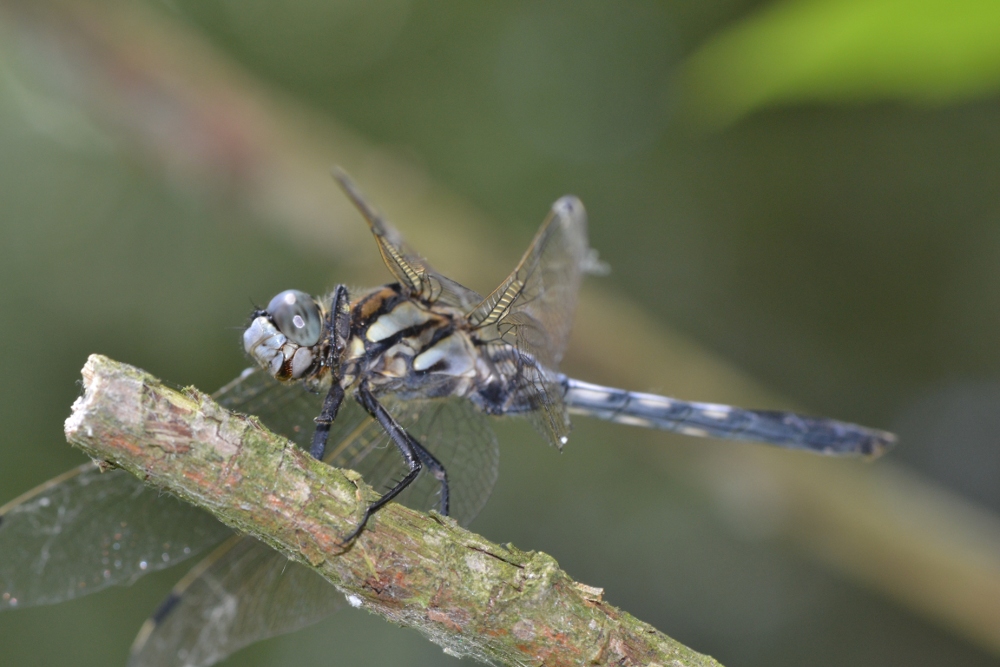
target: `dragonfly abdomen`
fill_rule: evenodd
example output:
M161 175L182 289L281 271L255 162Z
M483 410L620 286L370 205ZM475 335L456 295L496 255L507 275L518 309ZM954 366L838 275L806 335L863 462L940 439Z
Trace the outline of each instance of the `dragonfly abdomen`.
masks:
M690 402L657 395L615 389L568 378L564 382L566 393L564 399L570 412L620 423L672 431L691 436L753 441L772 444L792 449L803 449L830 455L850 455L879 456L896 441L893 434L844 422L779 411L751 410L726 405Z

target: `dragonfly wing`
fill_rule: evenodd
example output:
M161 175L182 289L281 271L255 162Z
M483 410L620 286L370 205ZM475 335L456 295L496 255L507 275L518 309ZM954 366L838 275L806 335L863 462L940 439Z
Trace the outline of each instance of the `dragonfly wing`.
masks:
M183 578L153 616L145 624L133 644L128 663L129 667L203 667L214 664L233 652L256 641L293 631L314 623L344 605L344 596L308 567L292 562L266 545L250 537L233 536L205 558Z
M569 422L562 400L562 390L552 372L557 369L567 345L583 276L593 262L587 236L586 210L577 198L568 195L557 201L514 271L488 296L468 314L468 320L477 329L482 340L496 340L511 345L534 360L540 367L524 369L525 395L536 397L535 411L531 413L537 426L557 445L561 446L569 429Z
M561 360L569 337L583 275L592 261L587 238L586 213L582 203L576 197L566 196L556 202L514 271L488 296L467 315L469 322L487 336L492 331L495 336L529 353L546 368L555 369Z
M332 174L344 192L360 212L370 227L384 262L389 270L410 295L430 303L439 302L465 310L480 302L482 296L433 270L426 261L407 247L398 231L382 217L380 213L370 204L350 177L338 167Z
M309 568L295 563L252 538L233 538L196 565L143 627L133 646L131 667L203 666L212 664L253 641L290 632L316 622L343 605L343 595ZM485 503L497 478L499 455L498 443L487 418L462 399L404 400L385 395L380 399L400 424L432 451L447 468L452 480L452 514L463 525L471 521ZM332 427L327 462L360 471L367 482L380 491L388 487L407 470L398 452L380 426L354 401L345 402ZM439 484L429 475L422 475L397 500L411 507L424 510L437 508ZM255 393L249 404L267 408L269 376L243 386L244 393ZM291 400L282 392L282 402Z
M203 511L158 490L120 469L101 473L97 466L88 462L38 486L0 508L0 609L61 602L117 584L129 584L148 573L168 567L208 549L233 532ZM319 413L320 399L299 387L279 384L265 373L249 369L214 395L227 408L260 415L269 427L304 445L311 439L314 416Z
M28 492L0 509L0 609L61 602L116 584L128 584L146 574L175 564L217 543L232 532L205 512L162 493L122 470L101 471L92 463L86 463Z
M499 445L488 419L467 400L455 397L430 399L402 398L389 394L378 398L401 426L429 449L448 469L452 493L452 515L463 525L470 523L486 503L497 478L499 465ZM320 413L323 397L309 392L299 384L282 384L261 369L249 368L235 381L220 391L217 399L223 406L258 416L267 427L287 437L308 451L315 425L313 418ZM355 400L345 400L331 428L325 461L334 466L358 471L373 488L383 492L407 471L402 458L388 436ZM422 476L397 499L403 504L422 511L437 508L437 483L430 475Z
M390 394L378 397L396 421L428 448L445 466L452 481L452 514L462 525L471 522L485 504L496 481L499 463L499 446L489 420L467 400L453 397L432 399L402 398ZM228 407L233 403L242 411L258 416L265 425L308 450L315 425L312 418L320 412L323 397L309 392L300 385L285 385L259 369L248 369L231 387L227 387L220 403ZM355 400L346 400L331 428L325 461L337 467L353 469L361 473L367 483L382 492L407 471L402 458L386 433ZM401 503L425 512L436 507L436 481L429 476L422 476L398 499Z
M451 515L462 525L468 525L482 509L490 495L497 479L499 468L499 445L488 418L465 399L451 398L404 401L388 396L380 399L386 408L404 428L429 450L444 466L448 473L451 496ZM421 476L399 496L399 502L415 509L426 511L437 508L440 490L438 481L428 474ZM398 453L391 450L391 460L397 465L394 478L383 473L371 475L371 479L382 478L383 490L406 470ZM379 465L379 471L388 470L388 465ZM364 466L357 466L360 471L364 472Z

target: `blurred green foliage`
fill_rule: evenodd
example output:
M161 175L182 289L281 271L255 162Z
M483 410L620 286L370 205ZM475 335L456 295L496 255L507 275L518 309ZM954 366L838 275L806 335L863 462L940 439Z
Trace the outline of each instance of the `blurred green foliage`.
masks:
M1000 377L1000 104L989 94L996 72L995 11L990 3L817 2L777 6L748 0L470 3L464 0L368 2L337 0L149 0L163 20L181 22L281 94L350 125L370 141L420 165L432 179L462 194L495 221L496 251L516 259L554 198L572 191L589 207L592 243L613 268L603 284L812 411L900 430L904 444L892 455L952 490L1000 511L1000 453L996 440ZM71 102L46 92L61 85L58 46L17 25L5 25L0 103L0 317L12 351L0 360L0 421L4 430L0 501L13 496L80 460L64 444L61 431L86 354L98 351L143 367L166 379L210 389L230 380L244 365L238 331L251 306L290 286L321 293L350 269L295 246L224 195L151 164ZM731 666L994 665L997 657L870 591L837 577L786 546L726 515L673 469L676 456L704 443L579 420L570 446L558 457L518 424L505 427L499 489L474 528L497 540L551 552L575 578L607 588L610 601ZM135 585L63 605L0 615L3 664L120 664L139 623L182 573L172 570ZM424 640L358 613L237 653L226 664L452 664ZM693 136L676 112L707 101L703 114L735 122L717 134ZM704 63L695 81L707 91L695 101L676 81L681 62ZM891 100L952 101L942 106L788 104L793 101L840 101ZM503 276L455 276L481 290ZM448 264L419 238L408 239L438 265ZM407 232L405 211L394 219Z
M924 104L941 104L993 95L1000 87L1000 4L990 0L782 0L763 6L716 33L690 57L683 74L691 97L687 102L693 121L710 125L730 123L749 112L767 106L802 102L851 103L881 100L895 100Z

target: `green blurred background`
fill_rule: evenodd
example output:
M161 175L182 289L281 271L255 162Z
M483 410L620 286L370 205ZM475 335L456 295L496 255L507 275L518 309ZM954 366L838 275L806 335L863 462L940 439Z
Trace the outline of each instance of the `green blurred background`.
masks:
M390 205L374 196L402 168L410 190L444 192L475 212L489 265L512 266L553 200L570 192L589 208L591 241L613 272L591 282L753 380L810 412L892 429L901 435L893 462L993 515L1000 508L1000 107L1000 15L992 3L819 0L808 2L457 2L314 0L150 0L138 8L114 2L4 2L0 7L0 310L9 348L0 365L0 503L83 459L63 443L62 429L87 354L100 351L171 381L212 390L245 367L238 333L251 306L288 287L320 293L337 283L384 280L374 246L352 238L341 252L284 231L281 211L294 211L298 186L332 207L343 205L321 166L344 161L417 248L459 281L485 292L504 276L475 274L476 258L449 259L448 249L408 227L406 197ZM834 568L763 526L742 524L686 473L686 451L730 447L578 420L570 446L559 456L522 424L499 425L503 454L498 490L472 528L494 540L547 551L576 579L605 589L609 601L728 666L997 665L1000 619L995 619L995 642L981 641ZM0 614L0 663L6 665L116 665L141 622L184 570L183 566L70 604ZM187 85L143 54L153 44L186 71L235 80L280 105L307 128L346 127L368 156L358 168L309 131L318 173L268 200L254 184L281 177L281 160L254 146L261 119L227 116L227 94L194 102ZM456 663L420 637L360 612L344 612L303 632L248 647L225 665L431 665ZM635 325L609 316L586 324L627 336ZM586 376L589 366L571 355L566 371ZM666 380L635 389L678 391ZM683 397L711 401L731 398L680 392Z

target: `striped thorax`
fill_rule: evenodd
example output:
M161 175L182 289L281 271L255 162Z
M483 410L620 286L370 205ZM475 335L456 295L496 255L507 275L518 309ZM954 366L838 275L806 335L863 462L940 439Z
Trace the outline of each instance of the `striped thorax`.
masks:
M367 291L352 301L350 308L350 335L338 365L337 380L346 391L364 379L375 393L395 393L429 398L445 396L466 396L480 380L488 380L492 373L489 364L481 356L461 313L440 304L430 305L404 295L398 285L389 285ZM251 357L279 381L304 381L311 389L319 390L330 381L330 365L324 361L328 356L330 340L312 331L312 324L330 319L330 297L318 300L291 289L276 296L266 309L255 311L244 334L244 347Z

